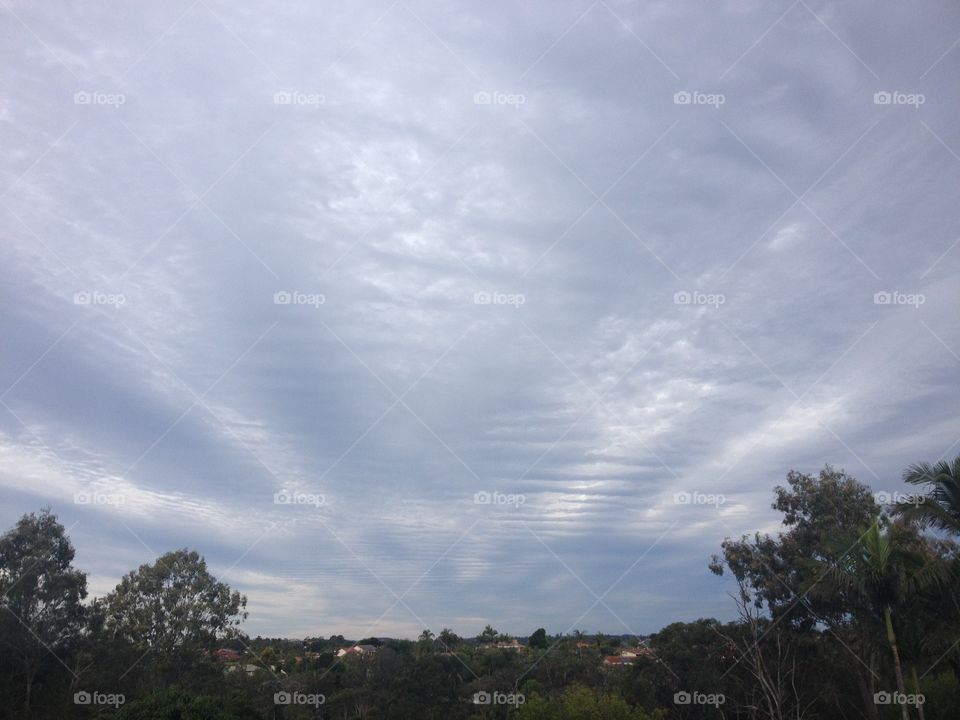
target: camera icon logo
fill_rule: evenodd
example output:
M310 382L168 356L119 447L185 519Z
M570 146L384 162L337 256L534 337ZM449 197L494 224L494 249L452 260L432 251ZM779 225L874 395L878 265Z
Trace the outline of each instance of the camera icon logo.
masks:
M486 691L481 691L473 694L473 704L482 705L489 705L492 701L492 697L490 693Z
M692 694L686 691L680 691L675 693L673 699L675 704L680 705L687 705L691 704L692 700Z
M692 100L692 93L686 91L675 92L673 98L674 104L681 105L687 105L691 104Z

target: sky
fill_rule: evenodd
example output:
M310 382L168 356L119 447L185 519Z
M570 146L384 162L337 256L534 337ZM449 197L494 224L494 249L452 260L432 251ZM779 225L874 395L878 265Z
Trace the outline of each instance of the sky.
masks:
M2 1L0 5L0 525L9 529L23 513L50 506L67 528L93 597L106 594L129 570L181 546L200 551L217 577L248 596L250 635L416 637L424 627L474 636L488 623L507 633L585 631L648 634L673 621L732 617L731 584L706 568L724 538L779 528L771 493L791 469L815 473L829 462L883 493L896 492L907 464L960 455L960 216L960 85L960 5L932 0L919 9L897 2L628 1L267 3L193 0L129 4Z

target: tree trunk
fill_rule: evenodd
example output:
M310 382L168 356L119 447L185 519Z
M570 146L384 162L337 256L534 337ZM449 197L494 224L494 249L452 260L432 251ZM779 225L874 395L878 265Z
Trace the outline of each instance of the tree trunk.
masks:
M26 687L25 689L26 693L24 703L25 718L29 718L31 714L31 697L32 693L33 671L28 669L26 676Z
M917 676L916 668L915 665L912 669L912 678L914 686L915 695L919 696L920 690L919 680ZM918 702L917 709L919 720L925 720L925 717L923 707L923 703Z
M864 673L858 666L854 670L855 675L860 692L862 701L866 710L866 716L871 720L879 720L879 712L874 700L875 687L874 680L874 669L876 665L876 661L875 652L871 649L869 657L869 663L868 672Z
M901 695L901 700L905 700L906 691L896 638L892 622L892 615L889 606L884 607L884 618L886 627L887 637L891 650L893 658L896 681L898 690ZM909 720L906 703L901 701L900 706L902 720Z

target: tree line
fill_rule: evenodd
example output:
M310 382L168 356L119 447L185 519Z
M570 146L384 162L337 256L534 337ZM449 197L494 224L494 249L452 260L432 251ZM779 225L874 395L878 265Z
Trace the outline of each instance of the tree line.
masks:
M476 638L462 638L446 627L436 635L426 628L417 640L321 638L251 638L243 632L247 599L215 578L199 553L186 549L169 552L125 575L112 592L89 602L86 574L73 566L74 549L62 524L49 509L24 515L0 540L0 718L116 717L120 720L206 720L286 718L518 718L522 720L663 720L667 718L949 720L960 714L960 457L950 462L922 463L906 469L904 492L881 498L852 476L827 466L816 475L791 471L775 490L772 507L783 515L780 531L726 539L708 565L712 572L734 578L736 621L674 622L648 638L632 638L633 651L625 653L623 638L578 632L552 636L539 627L521 645L488 625Z

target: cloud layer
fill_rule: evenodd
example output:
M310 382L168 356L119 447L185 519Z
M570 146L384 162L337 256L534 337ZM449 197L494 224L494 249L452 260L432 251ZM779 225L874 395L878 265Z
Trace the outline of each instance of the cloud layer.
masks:
M545 627L647 633L670 621L730 613L725 583L707 573L706 562L724 537L777 526L770 491L789 469L841 466L878 490L894 490L907 463L959 453L960 271L960 130L957 126L960 10L938 1L920 13L897 4L814 2L447 4L408 0L328 6L187 1L145 9L5 2L0 97L2 256L0 374L0 522L49 504L69 527L94 593L108 592L124 572L175 546L195 547L218 575L249 596L251 634L417 635L424 625L473 635L487 623L518 634Z

